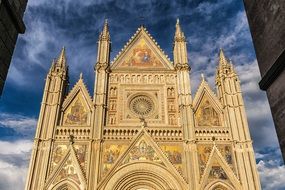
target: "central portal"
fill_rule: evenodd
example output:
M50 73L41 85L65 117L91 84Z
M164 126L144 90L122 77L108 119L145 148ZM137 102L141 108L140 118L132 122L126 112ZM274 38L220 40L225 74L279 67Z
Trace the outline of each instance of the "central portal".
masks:
M160 165L155 164L148 162L144 162L140 161L138 162L124 165L119 168L112 176L107 183L103 189L108 190L106 189L119 190L159 190L180 189L184 189L183 184L179 183L179 179L178 179L173 175L164 167Z

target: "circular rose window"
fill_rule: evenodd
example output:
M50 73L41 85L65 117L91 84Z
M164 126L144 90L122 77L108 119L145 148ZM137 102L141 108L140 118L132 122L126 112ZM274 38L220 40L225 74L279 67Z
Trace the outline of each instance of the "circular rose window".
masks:
M148 96L142 95L138 95L140 96L135 96L130 102L129 107L130 105L130 110L134 113L140 116L147 116L151 114L153 112L154 108L154 102Z

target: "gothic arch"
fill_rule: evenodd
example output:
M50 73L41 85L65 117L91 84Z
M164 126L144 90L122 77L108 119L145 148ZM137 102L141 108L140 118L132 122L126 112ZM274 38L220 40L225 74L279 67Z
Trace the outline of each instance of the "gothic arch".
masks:
M179 181L180 180L169 171L161 165L153 163L147 162L137 162L135 163L131 163L120 167L110 178L104 189L106 190L110 189L115 190L130 190L145 189L154 190L152 189L158 190L181 189L185 189L183 183Z
M235 190L235 188L228 183L224 181L219 180L215 180L217 181L214 181L208 184L205 188L205 190Z
M47 189L50 190L80 190L80 187L73 181L69 179L67 180L63 180L59 182L55 185L52 188L52 186Z

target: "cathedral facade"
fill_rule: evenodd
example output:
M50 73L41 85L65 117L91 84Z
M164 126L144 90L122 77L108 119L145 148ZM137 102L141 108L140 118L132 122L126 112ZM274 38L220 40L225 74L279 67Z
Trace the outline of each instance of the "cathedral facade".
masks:
M200 85L195 95L191 94L190 69L187 56L186 39L177 19L173 50L173 63L167 56L148 32L145 27L141 26L114 59L110 62L111 41L107 21L99 37L98 46L97 62L94 68L96 77L93 96L90 95L84 83L82 75L72 89L68 91L68 69L64 48L58 58L54 60L47 76L26 185L26 190L184 190L257 190L261 189L251 140L238 76L233 66L225 56L221 49L216 74L217 95L212 90L203 76Z

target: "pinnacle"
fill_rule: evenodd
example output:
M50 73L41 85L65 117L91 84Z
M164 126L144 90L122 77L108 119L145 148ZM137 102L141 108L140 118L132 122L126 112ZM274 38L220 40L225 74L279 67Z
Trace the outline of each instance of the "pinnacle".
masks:
M180 24L179 18L177 18L176 24L175 39L175 40L179 40L184 39L185 41L185 37L183 32L182 31Z
M203 73L201 73L201 77L202 81L205 81L205 78Z
M106 19L105 19L103 27L103 29L100 35L100 39L110 39L109 28L108 24L108 20Z
M222 66L229 64L228 63L228 62L224 54L224 52L222 48L220 48L219 57L219 65Z
M65 48L64 45L59 56L57 60L57 66L61 67L65 67L66 65L66 57Z

